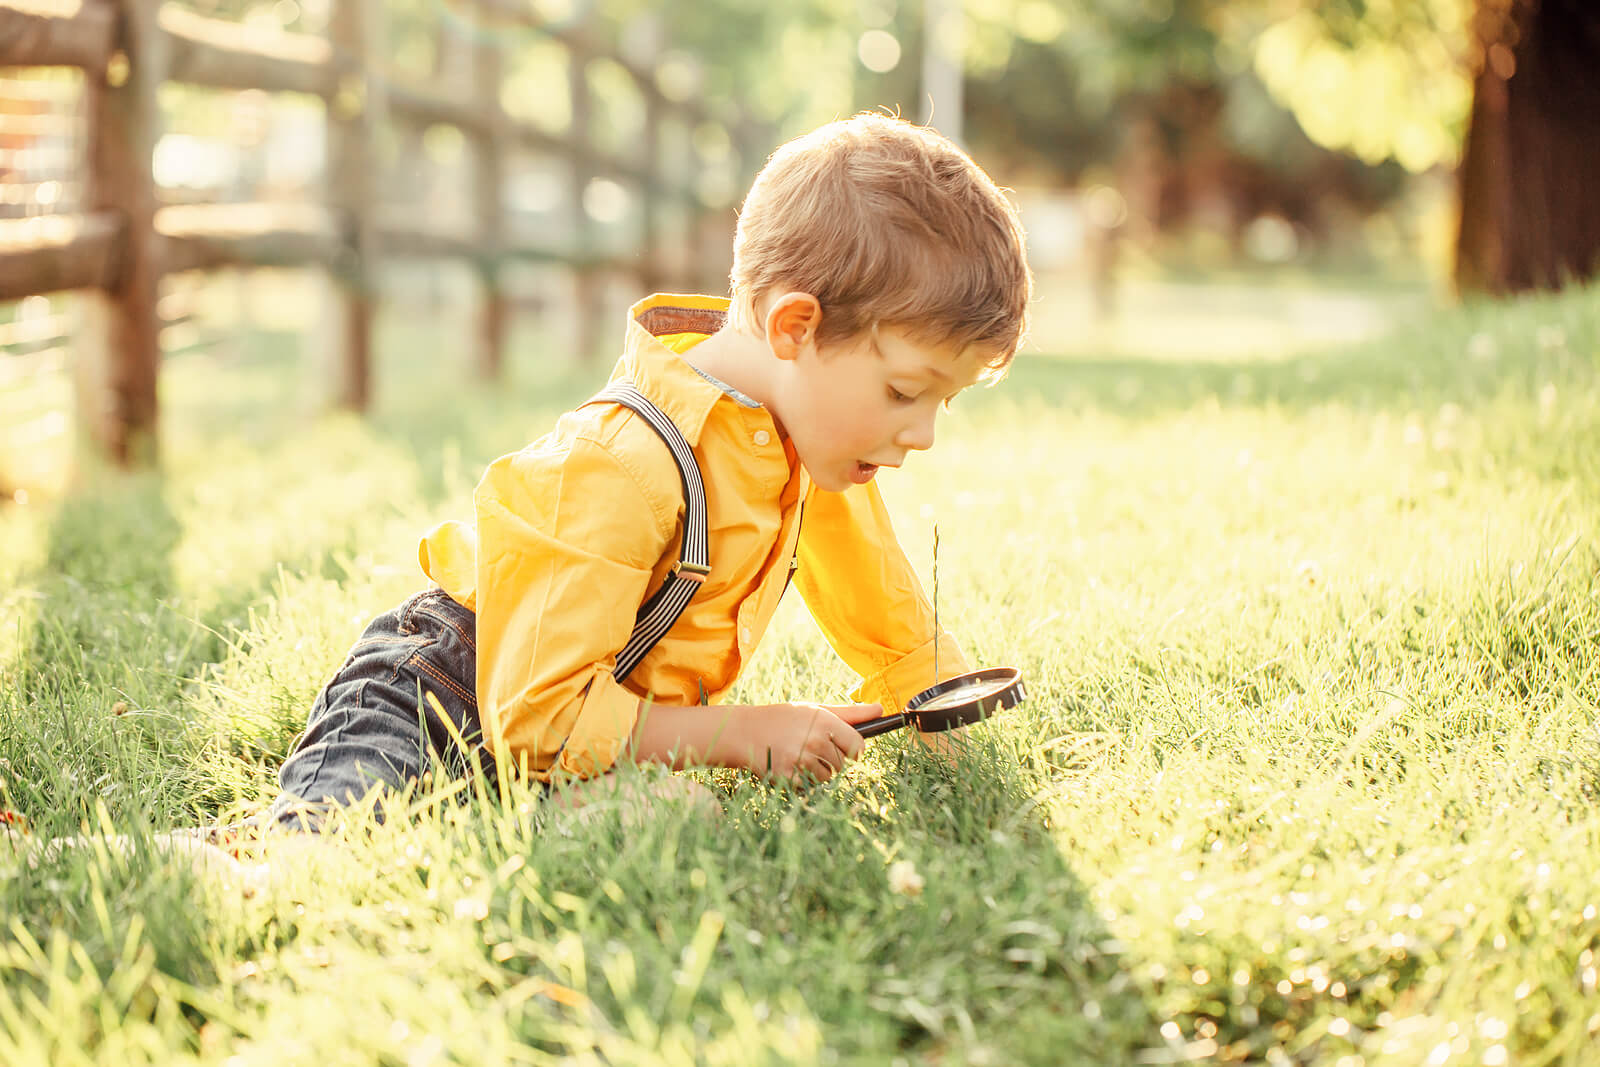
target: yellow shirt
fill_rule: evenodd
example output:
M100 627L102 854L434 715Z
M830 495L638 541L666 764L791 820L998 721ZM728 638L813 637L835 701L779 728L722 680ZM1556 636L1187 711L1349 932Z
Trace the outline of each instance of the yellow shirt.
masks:
M693 369L681 355L722 326L728 302L722 298L656 295L632 308L623 356L611 379L626 378L673 420L692 446L706 485L711 572L678 621L621 684L612 675L615 658L630 636L638 609L678 560L683 487L667 446L639 416L615 403L587 404L561 417L551 434L491 464L475 491L475 523L446 522L424 535L418 552L424 573L477 615L477 691L484 730L492 745L539 779L559 770L587 778L607 771L630 739L641 697L674 706L722 699L754 652L785 589L795 560L794 581L834 650L864 679L854 699L881 703L889 715L933 681L935 621L919 580L895 538L881 498L872 483L837 494L814 488L765 408L745 406ZM944 678L970 669L952 639L942 634L937 661Z

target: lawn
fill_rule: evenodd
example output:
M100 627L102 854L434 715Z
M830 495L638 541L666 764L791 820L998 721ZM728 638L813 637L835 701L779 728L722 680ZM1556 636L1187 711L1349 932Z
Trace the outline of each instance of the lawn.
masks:
M962 1063L1532 1064L1600 1062L1600 540L1600 289L1433 313L1374 340L1265 358L1027 355L999 387L956 402L934 451L882 480L906 548L929 579L937 524L940 614L980 663L1021 667L1030 698L978 729L953 771L888 736L832 785L802 793L709 774L727 813L718 823L672 807L637 822L618 810L581 821L545 813L528 790L468 804L421 794L409 820L351 824L342 845L290 863L271 890L246 898L145 848L152 832L235 816L262 806L315 692L369 617L416 588L415 537L434 521L463 513L482 463L527 441L599 384L600 369L521 370L502 390L457 384L426 330L392 331L374 418L305 418L293 346L270 334L172 359L166 378L166 464L161 477L92 478L74 495L0 504L0 806L25 814L36 837L107 831L134 835L131 852L82 847L31 866L0 850L0 1063ZM740 687L744 700L844 699L852 684L794 597Z

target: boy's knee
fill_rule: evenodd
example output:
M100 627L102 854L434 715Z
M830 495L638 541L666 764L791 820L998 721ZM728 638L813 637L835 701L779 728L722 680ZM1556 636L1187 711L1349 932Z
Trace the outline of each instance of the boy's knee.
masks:
M685 805L697 814L715 817L722 814L721 806L714 793L699 782L671 773L659 778L642 776L635 772L619 772L615 770L597 778L565 783L553 790L548 801L556 808L570 811L595 810L597 806L618 806L630 821L664 804Z
M711 790L698 781L673 775L656 784L651 791L657 799L684 804L700 814L711 816L721 816L722 810L720 802Z

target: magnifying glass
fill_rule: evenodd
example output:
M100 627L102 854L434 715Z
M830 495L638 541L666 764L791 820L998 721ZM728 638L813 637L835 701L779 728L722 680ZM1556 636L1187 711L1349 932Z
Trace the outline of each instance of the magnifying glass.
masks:
M1009 667L978 670L951 678L927 688L908 701L904 713L856 724L856 729L865 739L900 728L911 722L922 732L945 731L985 719L999 710L1017 705L1026 695L1020 671Z

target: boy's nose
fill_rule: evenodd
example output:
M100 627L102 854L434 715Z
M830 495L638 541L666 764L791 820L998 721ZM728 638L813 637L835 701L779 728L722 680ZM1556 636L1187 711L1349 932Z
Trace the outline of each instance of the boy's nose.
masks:
M928 450L933 446L935 439L935 426L936 412L930 412L924 417L919 417L907 425L896 438L896 444L911 450Z

